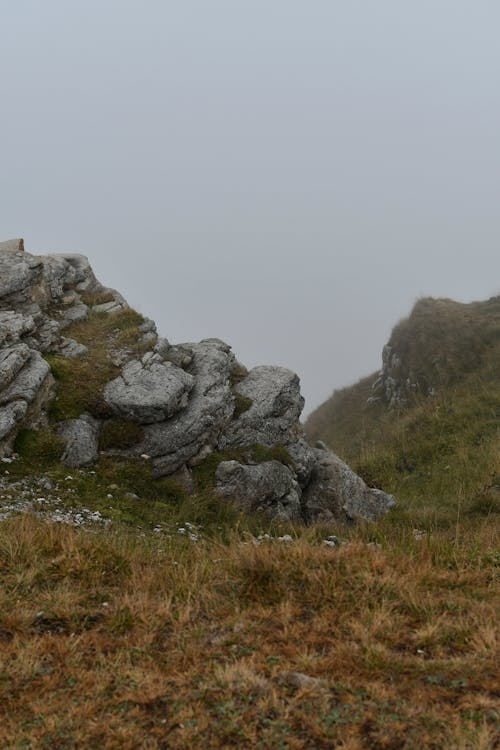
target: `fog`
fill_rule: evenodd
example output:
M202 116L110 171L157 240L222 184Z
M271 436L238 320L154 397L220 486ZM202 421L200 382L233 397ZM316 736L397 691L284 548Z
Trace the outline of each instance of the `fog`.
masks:
M133 306L157 321L160 332L175 342L214 336L227 340L244 364L284 364L300 374L308 412L333 391L380 367L380 351L394 325L421 295L445 296L467 301L500 293L500 44L500 4L492 0L362 0L176 0L131 2L127 0L0 0L0 239L22 236L31 252L84 252L103 282L119 289Z

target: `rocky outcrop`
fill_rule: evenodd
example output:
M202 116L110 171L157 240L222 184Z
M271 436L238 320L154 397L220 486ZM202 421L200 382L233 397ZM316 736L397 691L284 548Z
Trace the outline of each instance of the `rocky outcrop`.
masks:
M234 460L220 463L216 472L216 491L222 497L236 502L248 513L265 512L283 520L301 520L301 490L292 470L278 461L274 460L255 465L243 465Z
M128 419L144 424L163 422L188 405L188 394L194 386L194 377L172 363L163 361L160 355L155 353L149 353L140 361L135 360L127 363L119 377L107 384L104 390L104 398L115 413Z
M98 448L99 422L87 414L83 414L79 419L66 420L58 426L57 431L65 444L65 448L61 458L64 464L69 467L73 468L89 466L96 462L98 458Z
M369 488L362 479L334 454L324 447L315 450L316 460L310 481L304 494L304 508L306 516L309 521L329 521L341 519L348 521L367 520L373 522L377 521L389 510L396 505L395 498L376 489Z
M370 488L329 451L313 449L307 442L299 419L304 404L297 375L282 367L258 366L248 372L238 363L229 345L217 339L173 345L166 339L159 339L153 321L144 320L137 324L137 345L114 347L112 336L103 355L107 371L115 374L100 386L94 397L100 405L98 413L67 414L69 418L51 426L65 444L61 459L68 467L88 467L99 460L99 434L107 435L106 451L151 460L153 477L181 474L191 480L191 471L213 454L218 460L213 489L222 502L232 501L247 512L263 512L272 517L290 520L376 520L392 506L393 498ZM0 244L0 456L8 455L21 428L48 424L47 410L56 388L45 354L55 354L70 361L89 356L90 339L86 340L88 347L71 336L87 322L105 315L114 320L128 307L122 295L99 284L85 256L71 254L35 256L25 252L22 239ZM126 423L128 439L112 449L109 434Z

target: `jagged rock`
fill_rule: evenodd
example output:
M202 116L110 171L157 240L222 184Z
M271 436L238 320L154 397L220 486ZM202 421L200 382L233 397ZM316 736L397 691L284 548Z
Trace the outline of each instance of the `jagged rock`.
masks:
M78 419L68 420L62 423L58 427L58 433L66 445L61 460L68 468L78 468L88 466L94 463L98 457L99 422L89 415L85 414Z
M265 445L288 444L290 428L297 423L305 401L300 393L300 382L298 376L287 368L267 366L260 366L252 369L245 378L234 387L235 393L247 400L248 407L225 431L219 443L221 449L236 446L246 446L257 443Z
M63 316L61 323L61 328L65 328L73 323L80 322L84 320L88 317L89 311L88 306L82 303L79 303L65 310Z
M6 382L12 374L12 379L5 388L0 388L0 456L4 455L11 449L18 431L30 420L30 424L34 426L38 423L45 407L51 399L53 380L48 364L37 351L23 349L22 344L13 356L13 360L7 355L5 374Z
M64 357L68 359L74 359L83 356L88 353L88 348L84 345L72 339L62 337L60 342L59 349L59 353Z
M31 351L30 355L25 364L20 370L15 378L5 389L0 392L0 406L12 401L21 400L29 404L35 401L37 395L43 383L50 374L50 366L41 356L38 352Z
M0 457L5 453L5 446L2 445L2 440L10 435L13 435L14 431L18 425L26 415L28 408L27 402L21 400L17 400L3 407L0 407Z
M104 399L116 414L143 424L165 421L187 405L188 395L194 384L194 377L183 370L168 362L149 362L146 358L146 362L131 361L123 368L121 376L107 384L104 390Z
M188 371L194 378L194 386L187 405L182 411L167 421L145 427L145 439L136 452L150 455L153 459L153 470L156 477L173 473L185 464L196 465L214 449L224 429L229 422L234 410L234 400L229 381L230 375L235 359L228 345L217 339L208 339L196 344L184 344L182 348L189 351L192 361Z
M317 461L309 484L303 493L304 507L309 520L317 520L326 521L344 519L351 520L363 520L373 522L378 520L391 508L395 506L395 500L393 496L384 493L377 489L369 488L362 479L334 454L323 449L314 449Z
M284 520L296 520L301 518L300 489L292 471L281 463L274 460L255 465L245 465L233 460L220 463L215 474L216 490L219 495L237 503L246 513L259 512L265 512L272 517Z
M14 378L26 363L31 356L30 348L25 344L17 344L0 350L0 391L10 384Z
M11 295L29 287L36 277L36 265L34 266L27 257L24 257L24 253L15 253L8 251L9 252L0 254L0 299Z
M22 336L33 332L36 327L33 317L11 311L0 311L0 346L11 344L18 342Z
M117 312L122 309L123 309L123 305L119 302L113 300L108 302L94 305L92 308L93 311L99 313L113 313Z
M282 367L257 367L248 372L234 357L230 346L216 338L194 343L171 345L167 339L159 338L153 321L147 319L138 325L137 339L125 342L112 331L106 358L122 371L95 394L100 416L107 419L111 414L141 425L130 438L139 442L120 449L123 454L150 458L154 477L175 474L186 478L186 487L193 490L191 469L215 451L238 451L239 461L221 461L216 474L216 485L221 501L231 498L247 511L261 510L275 517L286 519L329 517L336 520L362 518L375 520L392 505L392 497L370 489L329 451L313 449L307 442L299 418L304 404L297 375ZM11 451L16 435L23 426L36 427L47 423L46 408L53 394L54 381L42 353L55 353L71 359L87 354L87 347L61 333L69 324L86 321L90 311L112 315L128 307L120 293L99 284L85 256L69 254L34 256L26 252L21 239L0 244L0 458ZM62 422L58 430L66 445L63 459L69 467L87 466L98 459L99 422L84 414L80 419ZM145 354L138 360L138 345Z

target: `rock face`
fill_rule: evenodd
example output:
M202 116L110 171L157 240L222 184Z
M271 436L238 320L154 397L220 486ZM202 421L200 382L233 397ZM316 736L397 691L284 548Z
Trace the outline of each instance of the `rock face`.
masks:
M63 422L59 425L57 431L65 444L65 449L62 455L62 460L68 467L73 468L88 466L96 462L98 458L98 448L99 422L87 414L83 414L79 419L74 419Z
M314 449L307 443L299 420L303 405L298 376L283 367L258 366L248 372L238 363L229 345L217 339L173 345L167 339L158 339L154 323L146 319L137 326L140 349L111 347L103 356L116 373L94 396L103 404L102 414L80 414L57 424L48 424L47 408L57 389L45 354L55 354L70 361L89 356L88 347L71 337L70 325L113 315L128 309L120 294L99 284L85 256L71 254L35 256L25 252L22 239L0 243L0 457L10 454L20 429L50 426L62 438L65 447L61 460L69 467L86 467L99 460L99 433L115 423L131 425L132 443L115 449L123 456L144 456L151 459L153 477L159 477L181 472L186 476L213 453L218 459L213 490L222 502L232 501L247 512L262 512L272 517L291 520L376 520L394 504L394 499L377 490L372 490L330 451Z
M189 392L193 387L195 378L170 362L164 362L157 353L151 356L145 355L142 361L131 361L123 368L121 376L107 384L104 390L104 399L117 414L134 421L145 424L165 421L187 405Z
M309 484L305 493L304 506L307 518L311 521L329 521L342 518L348 521L365 520L373 522L377 521L389 510L396 505L395 498L376 489L368 488L364 481L334 454L327 449L315 449L316 461Z
M301 520L301 490L293 472L289 468L278 461L274 460L255 465L243 465L236 461L220 462L216 472L216 490L221 497L228 497L232 502L236 500L247 513L264 511L284 520Z

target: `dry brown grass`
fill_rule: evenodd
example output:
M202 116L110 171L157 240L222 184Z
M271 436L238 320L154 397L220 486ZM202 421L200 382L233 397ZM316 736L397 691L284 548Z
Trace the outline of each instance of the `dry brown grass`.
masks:
M370 529L353 530L349 544L335 550L320 545L318 530L307 530L291 545L269 543L258 546L235 535L228 545L212 540L193 544L182 538L162 539L107 532L77 531L23 517L2 524L0 542L0 747L5 748L97 748L123 750L170 748L323 748L372 749L453 748L493 750L498 726L498 700L495 580L498 534L490 522L461 530L459 536L438 531L417 542L409 531L390 527L378 532L383 546L369 545ZM289 676L296 671L317 679L302 684Z

